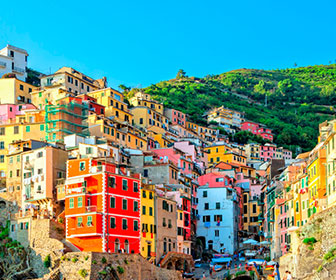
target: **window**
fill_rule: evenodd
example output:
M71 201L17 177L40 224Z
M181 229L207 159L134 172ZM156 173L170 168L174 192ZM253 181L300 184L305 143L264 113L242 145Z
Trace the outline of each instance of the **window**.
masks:
M91 154L92 152L92 148L90 147L86 147L86 154Z
M9 163L12 164L13 162L13 157L10 157L9 159Z
M127 180L123 179L122 182L122 189L126 191L128 188L127 184Z
M82 197L78 197L77 202L77 207L80 208L83 206L83 198Z
M4 141L0 141L0 148L2 151L5 147L4 146Z
M110 208L115 208L115 197L110 197Z
M86 170L85 169L85 162L83 161L84 162L80 162L79 166L79 170L82 171Z
M42 152L38 152L37 157L38 158L44 157L43 156L43 152L41 151Z
M110 228L113 228L111 229L116 228L115 218L114 217L110 217Z
M206 215L208 216L203 216L203 222L210 222L210 215Z
M4 163L4 155L0 155L0 163Z
M216 209L220 209L220 202L216 202Z
M142 206L142 215L146 215L146 206Z
M146 191L144 189L142 193L143 198L146 198Z
M127 230L128 226L127 225L127 219L122 219L122 226L123 230Z
M219 230L215 230L215 237L219 237Z
M108 187L114 188L115 186L115 177L108 177Z
M133 223L133 229L134 231L138 231L139 229L139 222L136 220L134 220Z
M153 216L153 208L151 207L149 207L149 215L152 216Z
M209 203L205 203L204 206L204 210L208 210L209 208Z
M81 227L82 225L82 217L78 217L77 220L77 227Z
M44 131L44 125L42 123L40 126L40 131Z
M137 211L136 212L140 209L137 208L139 208L138 201L135 200L133 203L133 211Z
M69 208L74 208L74 198L70 198L69 203Z
M5 129L6 128L2 127L0 129L0 135L5 135Z
M19 126L14 126L14 134L18 134L19 132Z
M92 226L92 216L88 216L87 219L87 226Z
M207 191L203 191L203 197L207 197Z
M20 90L23 91L24 90L24 86L22 85L20 85Z
M253 214L255 214L257 212L256 207L255 203L254 205L253 203L252 210Z
M138 186L138 182L133 182L133 190L134 192L138 192L139 190Z
M43 168L39 168L38 171L38 173L39 175L43 173Z
M123 210L127 210L127 199L123 199L122 202L122 208Z
M26 126L26 132L30 132L30 126Z
M139 121L140 124L143 124L143 118L140 118Z
M214 215L214 220L215 222L222 221L222 215Z

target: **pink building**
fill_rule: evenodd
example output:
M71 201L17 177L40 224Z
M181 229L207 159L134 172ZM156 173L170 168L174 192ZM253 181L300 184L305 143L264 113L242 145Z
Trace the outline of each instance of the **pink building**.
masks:
M265 146L260 146L260 150L259 155L260 153L260 158L265 161L267 161L271 159L276 158L276 145L268 144L263 145Z
M215 172L211 172L213 173L208 173L198 177L198 182L200 186L208 184L210 188L211 187L213 188L218 187L223 187L227 186L228 187L232 187L233 181L233 179L221 173Z
M287 245L287 234L288 222L285 203L286 202L285 199L278 199L277 198L276 203L280 210L279 220L280 232L280 247L282 255L283 255L287 254L287 250L289 249Z
M187 156L185 153L180 150L173 147L169 148L165 148L155 149L150 150L155 153L158 157L159 159L163 160L167 159L175 164L179 168L182 173L187 174L192 174L193 168L193 161L191 160L191 156Z
M273 142L273 137L272 130L264 127L261 125L257 123L249 121L246 121L242 123L241 130L244 130L249 131L254 134L256 135L260 135L263 138L272 142Z
M164 111L164 115L170 120L173 125L177 124L182 126L185 127L186 123L186 115L180 111L173 109L165 108Z
M284 149L283 150L283 159L287 160L291 160L292 158L292 152L290 150Z
M38 109L32 104L22 104L18 105L14 104L1 104L0 107L0 123L2 124L9 123L11 119L16 119L14 118L18 115L24 115L24 111L27 110L33 110Z

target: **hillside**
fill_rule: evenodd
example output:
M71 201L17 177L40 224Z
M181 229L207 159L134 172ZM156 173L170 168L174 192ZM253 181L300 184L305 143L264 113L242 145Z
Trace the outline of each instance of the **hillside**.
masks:
M275 136L275 143L295 151L297 147L301 147L304 152L313 148L317 140L319 123L334 117L335 112L334 105L336 101L336 64L328 65L302 67L291 69L267 71L263 70L243 69L232 71L218 75L209 75L203 78L188 78L183 71L179 71L176 79L161 82L143 89L147 93L151 94L153 98L161 102L166 106L178 109L189 115L189 119L204 125L205 121L202 115L209 109L223 105L229 108L244 111L247 119L262 123L273 129ZM131 96L135 90L131 90L127 96ZM264 105L267 97L267 107Z

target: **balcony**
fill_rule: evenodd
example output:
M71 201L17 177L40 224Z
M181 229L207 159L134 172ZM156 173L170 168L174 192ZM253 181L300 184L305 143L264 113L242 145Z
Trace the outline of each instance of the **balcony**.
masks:
M22 68L17 67L13 67L12 71L13 69L13 72L15 72L19 74L24 74L25 72L26 71Z
M97 206L95 205L91 206L86 206L85 208L85 212L88 213L97 212Z
M8 65L4 62L0 61L0 68L6 68L6 65Z

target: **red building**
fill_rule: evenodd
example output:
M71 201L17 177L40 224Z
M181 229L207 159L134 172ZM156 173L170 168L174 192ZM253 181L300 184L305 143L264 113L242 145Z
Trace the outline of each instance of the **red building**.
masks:
M97 100L93 97L89 96L86 94L76 95L83 100L84 100L88 102L88 110L90 113L94 113L98 115L104 115L105 113L105 106L102 105L97 103Z
M242 123L241 130L244 130L249 131L254 134L257 135L259 135L266 140L273 142L273 137L272 130L264 127L261 125L257 123L249 121L246 121Z
M118 252L123 249L126 253L140 253L140 232L139 228L140 222L140 182L139 178L131 177L125 169L116 167L116 165L103 160L88 158L82 159L74 159L67 162L66 196L65 201L66 235L66 239L82 251L109 252Z
M165 108L164 111L164 115L170 120L173 125L177 125L176 124L180 125L184 127L186 126L186 115L180 111L173 109Z

